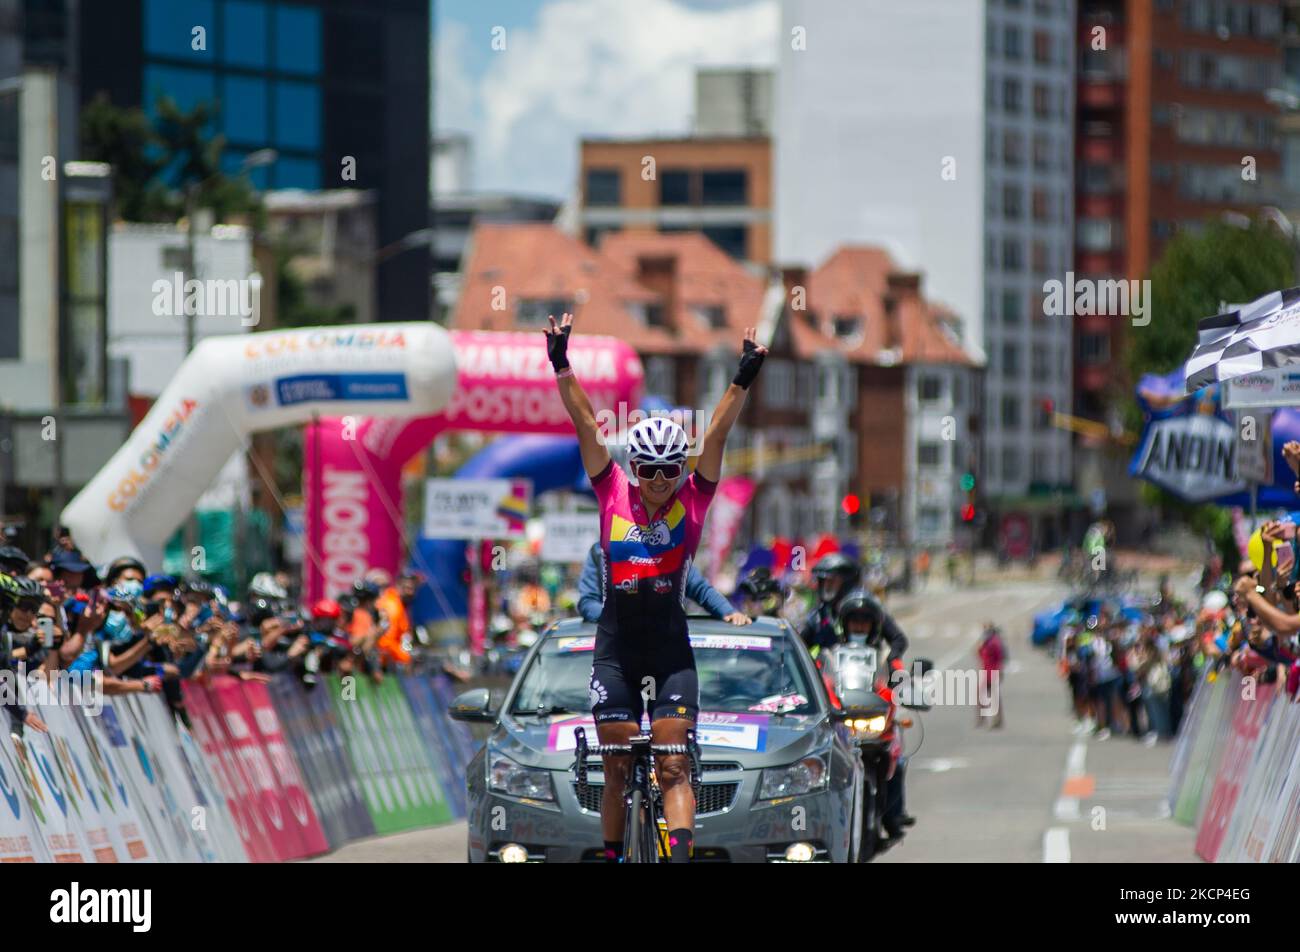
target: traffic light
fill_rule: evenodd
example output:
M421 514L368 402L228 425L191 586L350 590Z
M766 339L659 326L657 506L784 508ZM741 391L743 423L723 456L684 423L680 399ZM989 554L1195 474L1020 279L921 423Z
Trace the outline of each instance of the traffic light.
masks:
M841 503L841 508L848 517L850 527L857 528L861 527L862 513L862 501L855 493L849 493L842 498Z
M966 500L960 511L962 521L968 523L975 521L976 483L975 473L968 471L961 476L960 487L966 494Z

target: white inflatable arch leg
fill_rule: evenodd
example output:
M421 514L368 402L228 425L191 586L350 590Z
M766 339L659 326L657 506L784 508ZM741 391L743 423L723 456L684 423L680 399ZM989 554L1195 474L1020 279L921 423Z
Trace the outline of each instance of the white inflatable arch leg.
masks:
M208 338L195 348L127 442L63 511L62 520L87 558L99 564L128 553L141 559L153 571L161 566L163 548L227 459L253 432L305 423L315 415L422 416L441 412L450 401L457 379L454 351L447 331L434 324L384 324L308 328Z

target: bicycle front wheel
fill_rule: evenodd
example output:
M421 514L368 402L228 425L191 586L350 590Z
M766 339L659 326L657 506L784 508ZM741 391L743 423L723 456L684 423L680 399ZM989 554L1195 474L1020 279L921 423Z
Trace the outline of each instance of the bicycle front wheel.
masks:
M654 862L658 857L652 845L647 854L648 830L650 824L648 814L648 805L645 800L643 791L634 788L630 796L625 827L625 844L624 849L625 863L641 863Z

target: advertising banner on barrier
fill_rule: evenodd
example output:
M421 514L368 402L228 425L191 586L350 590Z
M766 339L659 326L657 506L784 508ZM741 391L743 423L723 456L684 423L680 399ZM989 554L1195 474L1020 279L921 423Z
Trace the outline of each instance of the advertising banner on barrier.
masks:
M1243 686L1240 678L1235 678L1231 686L1240 699L1233 716L1227 744L1218 763L1208 805L1198 829L1195 852L1208 862L1217 862L1229 823L1257 748L1259 738L1271 711L1276 684L1257 684L1254 697L1241 697Z
M1207 781L1212 775L1220 743L1227 735L1229 702L1235 703L1237 695L1229 696L1229 678L1219 677L1205 683L1203 728L1192 736L1184 782L1173 806L1173 818L1184 825L1195 825L1199 816Z
M140 832L139 818L114 787L103 766L101 752L98 764L86 737L82 723L87 717L78 706L40 703L37 708L49 731L46 735L27 731L27 740L42 763L53 754L51 765L57 769L65 806L60 808L78 813L84 831L85 841L94 862L105 863L149 861L154 860Z
M268 686L268 693L278 715L282 732L300 769L323 833L331 846L336 847L346 842L348 838L342 815L342 790L323 758L324 743L315 730L303 690L294 678L275 678Z
M199 862L200 858L188 835L190 814L181 814L182 798L175 796L168 778L157 771L136 711L131 706L135 698L120 697L112 700L105 700L99 716L86 718L95 731L129 798L133 800L147 841L158 860L164 862Z
M51 862L34 817L40 806L21 770L17 753L10 734L0 730L0 863Z
M179 725L165 701L159 697L134 697L129 701L139 709L142 724L149 739L155 759L166 776L174 779L174 788L183 799L182 812L186 817L186 831L204 862L243 862L247 859L223 795L203 781L209 771L196 772L183 749L184 738L189 736L183 725Z
M1193 737L1197 736L1204 722L1206 709L1209 703L1208 698L1212 691L1212 683L1205 678L1203 670L1193 690L1190 700L1179 727L1170 764L1170 790L1168 798L1169 808L1172 814L1179 799L1180 793L1187 776Z
M5 768L19 783L26 801L27 836L14 835L20 842L10 844L5 852L32 853L44 861L59 863L81 863L93 861L93 856L85 849L84 834L67 821L66 815L47 786L39 764L39 751L30 742L31 731L26 731L22 739L16 734L8 734L0 739L4 752Z
M423 741L411 707L397 677L388 677L379 685L376 692L377 709L381 715L381 724L389 731L400 767L410 779L412 787L417 791L419 802L430 810L434 823L447 823L452 817L449 800L434 766L434 761Z
M17 746L25 748L25 755L35 772L34 782L45 808L38 817L38 824L49 851L57 861L116 863L120 858L107 829L95 810L92 814L88 799L74 776L70 776L60 753L67 750L66 737L76 729L69 719L74 715L57 704L28 702L37 711L50 729L46 734L28 729Z
M480 745L475 741L468 725L462 722L452 721L448 715L438 719L438 724L450 741L452 747L459 752L460 758L456 766L458 776L463 783L465 767L473 757ZM435 699L444 715L450 710L452 702L460 690L446 674L437 674L430 681Z
M1277 709L1271 712L1259 745L1257 755L1232 818L1221 855L1222 862L1263 862L1275 829L1283 818L1279 813L1290 767L1300 738L1300 709L1280 692L1273 702Z
M1294 863L1300 860L1300 705L1287 704L1283 717L1292 726L1297 738L1281 768L1284 776L1283 784L1274 813L1274 819L1264 844L1260 861L1272 863Z
M177 732L180 752L195 790L203 799L219 862L248 863L249 858L230 808L228 798L221 782L208 763L194 734L180 722L174 724Z
M410 722L410 714L404 703L394 708L386 698L401 690L392 679L387 679L377 688L368 677L349 677L346 685L335 675L328 679L332 698L346 737L349 751L360 776L376 831L381 834L437 823L450 815L440 798L426 757L422 765L411 761L409 749L397 739L403 726L388 722L394 710L405 710L406 721Z
M376 831L369 811L359 774L349 754L346 739L328 690L323 684L304 692L305 700L311 712L315 735L321 740L323 761L337 778L342 801L342 815L349 840L373 835Z
M252 710L237 679L225 676L213 678L208 688L209 696L225 730L225 741L234 749L236 758L242 768L257 807L264 821L265 831L279 861L309 855L283 790L276 783L269 759L258 735Z
M453 816L463 819L466 815L466 803L463 767L459 760L459 751L453 749L439 727L438 721L446 718L445 710L441 709L434 695L428 677L423 675L405 675L401 677L401 685L412 710L418 731L432 762L436 776L441 779Z
M238 836L249 860L253 862L275 862L277 857L266 831L266 822L256 804L252 788L226 739L225 729L206 689L195 682L186 682L183 686L184 699L196 739L210 770L217 778Z
M287 818L296 825L297 838L301 841L305 855L314 855L327 851L329 845L309 797L307 789L282 732L280 723L266 686L257 682L242 682L241 687L253 716L253 724L273 772L273 779L288 809Z

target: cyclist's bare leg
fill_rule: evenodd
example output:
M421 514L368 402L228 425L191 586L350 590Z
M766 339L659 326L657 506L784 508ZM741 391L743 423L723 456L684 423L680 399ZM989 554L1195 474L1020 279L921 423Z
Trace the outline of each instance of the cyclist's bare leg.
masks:
M604 768L605 783L601 806L601 820L603 839L608 842L621 842L624 835L625 813L623 796L631 763L631 755L604 755L602 759ZM634 721L611 721L596 725L597 739L602 744L626 744L639 732L639 724Z
M690 770L689 757L685 755L655 757L656 776L663 795L665 819L669 830L694 830L695 806L694 793L690 783ZM652 742L657 745L674 744L687 744L687 731L695 726L694 722L685 718L668 717L656 719L652 724Z

